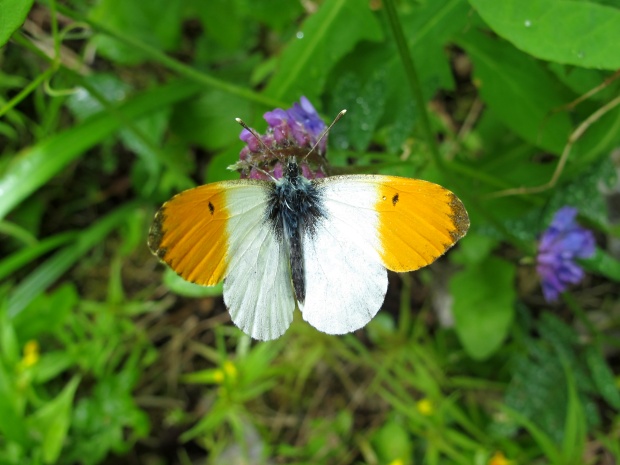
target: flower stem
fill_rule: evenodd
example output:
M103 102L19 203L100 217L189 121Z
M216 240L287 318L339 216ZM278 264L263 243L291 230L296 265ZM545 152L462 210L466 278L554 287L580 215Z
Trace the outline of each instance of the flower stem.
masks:
M384 0L384 4L388 19L407 78L411 93L418 107L422 130L429 146L431 155L437 167L443 171L444 165L443 160L440 155L435 137L431 127L430 120L421 87L418 75L396 11L394 0Z

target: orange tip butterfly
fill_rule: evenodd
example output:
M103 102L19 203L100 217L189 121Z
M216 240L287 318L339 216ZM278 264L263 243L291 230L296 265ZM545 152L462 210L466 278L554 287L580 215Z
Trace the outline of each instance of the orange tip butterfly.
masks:
M271 340L280 337L291 324L295 307L299 308L304 319L320 331L330 334L345 334L361 328L371 320L382 306L388 285L387 270L402 272L416 270L433 262L465 235L470 225L466 209L456 195L439 185L422 180L382 175L347 175L307 180L296 158L290 157L285 163L282 178L272 181L245 179L212 183L181 192L163 205L157 213L149 234L148 245L155 254L185 280L209 287L223 281L223 298L235 325L254 339Z

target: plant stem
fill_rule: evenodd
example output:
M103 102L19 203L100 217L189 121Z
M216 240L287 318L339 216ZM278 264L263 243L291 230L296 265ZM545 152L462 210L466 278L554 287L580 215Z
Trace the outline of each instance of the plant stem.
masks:
M415 100L417 105L423 132L429 146L431 155L437 167L443 171L445 167L439 151L435 137L431 127L430 120L417 72L396 11L394 0L384 0L384 4L388 19L407 78L412 96Z

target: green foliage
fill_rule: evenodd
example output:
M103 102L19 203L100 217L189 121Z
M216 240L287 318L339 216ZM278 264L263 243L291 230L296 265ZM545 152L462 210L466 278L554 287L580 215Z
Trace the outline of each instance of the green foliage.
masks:
M33 0L0 0L0 9L3 13L0 19L0 47L4 45L9 39L16 29L20 27L24 21L33 4Z
M450 285L450 292L455 300L453 309L457 333L465 349L473 358L483 359L494 353L504 340L507 334L513 319L516 294L514 287L515 271L514 265L499 258L491 256L485 260L457 273L452 279Z
M537 0L383 0L208 0L131 2L121 1L0 0L0 421L0 464L199 463L279 463L458 464L537 463L568 464L620 462L618 435L620 401L618 353L620 258L617 251L617 152L620 145L619 6L617 1ZM472 221L469 235L436 264L413 275L392 276L384 307L364 331L341 337L322 335L297 317L281 340L254 344L229 322L221 297L222 286L196 286L159 267L145 245L153 211L173 195L196 184L238 177L226 168L237 161L242 148L236 116L262 132L264 111L289 107L304 94L328 121L345 107L349 112L330 131L328 158L335 172L381 173L423 178L446 186L463 200ZM579 223L593 231L598 245L594 256L578 261L586 276L554 303L544 302L536 269L537 241L559 208L569 205L579 209ZM418 79L404 66L411 57ZM388 7L396 7L397 20L386 14Z
M535 57L556 63L573 65L584 68L605 69L614 70L620 67L620 58L614 45L620 38L620 13L617 8L592 2L570 1L533 0L525 2L514 0L495 2L491 0L470 0L470 2L494 31L512 43L518 48Z

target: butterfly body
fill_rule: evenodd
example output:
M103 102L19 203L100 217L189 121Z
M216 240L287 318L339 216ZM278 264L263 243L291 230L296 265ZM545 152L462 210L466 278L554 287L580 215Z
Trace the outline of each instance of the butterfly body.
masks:
M302 312L304 319L321 331L331 334L343 334L363 327L380 310L387 288L387 269L400 272L414 270L433 262L467 232L469 222L465 208L455 195L441 186L421 180L377 175L337 176L310 180L305 178L295 160L288 160L282 178L274 182L253 180L225 181L202 186L182 192L163 205L157 214L149 236L149 246L154 253L186 280L205 285L212 285L224 280L224 300L236 325L256 339L267 340L279 337L290 325L296 304Z
M305 301L305 288L303 254L303 238L305 234L314 235L315 226L325 215L321 203L321 198L312 182L301 175L301 171L295 161L291 160L287 165L285 175L274 183L270 197L266 216L276 237L287 249L291 271L292 281L298 303Z

